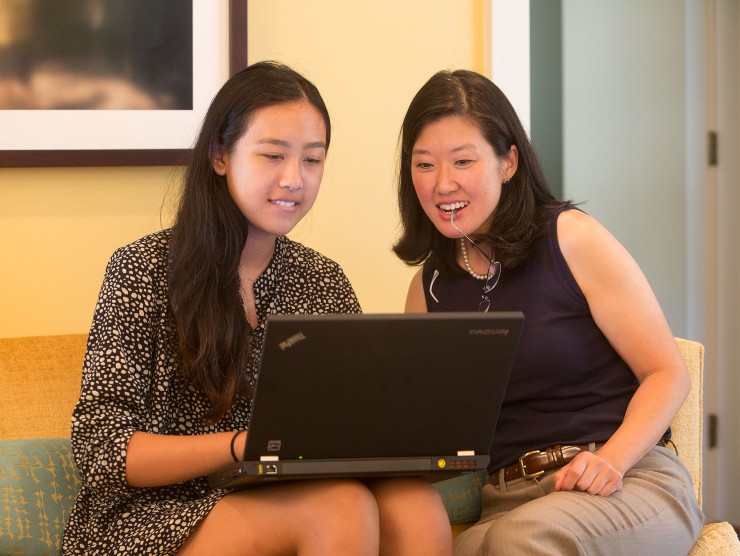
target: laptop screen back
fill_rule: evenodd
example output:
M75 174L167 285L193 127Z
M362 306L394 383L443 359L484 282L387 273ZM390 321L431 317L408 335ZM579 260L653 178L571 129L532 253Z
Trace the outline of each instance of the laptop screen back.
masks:
M522 313L430 313L426 314L352 315L282 315L269 317L245 455L246 461L278 456L280 460L422 456L452 454L462 451L488 454L523 321Z

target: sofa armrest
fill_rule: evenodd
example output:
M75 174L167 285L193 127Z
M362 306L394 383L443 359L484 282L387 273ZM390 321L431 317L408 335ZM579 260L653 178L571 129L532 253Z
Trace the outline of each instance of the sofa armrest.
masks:
M732 526L727 522L719 522L717 523L711 523L705 526L700 537L690 552L688 556L740 556L740 542L736 533Z
M81 482L75 467L69 439L20 439L16 440L0 440L0 554L38 555L57 554L61 546L63 531L75 501Z

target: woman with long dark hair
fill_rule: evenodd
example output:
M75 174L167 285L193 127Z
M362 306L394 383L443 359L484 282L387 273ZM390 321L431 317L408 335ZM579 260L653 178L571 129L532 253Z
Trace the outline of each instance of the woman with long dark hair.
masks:
M559 201L550 192L534 150L509 100L490 80L472 71L437 72L415 95L403 120L398 197L403 233L393 249L404 262L422 267L412 280L407 297L406 311L522 311L526 318L491 449L490 483L483 487L483 508L480 521L455 539L456 555L687 554L700 534L704 518L694 496L688 471L666 443L670 441L670 423L689 392L689 375L661 309L642 272L627 251L597 221L568 202Z
M79 400L72 418L72 445L83 485L64 534L64 554L178 554L182 555L291 554L450 554L451 536L447 516L438 494L426 483L415 479L390 479L364 483L349 479L293 482L237 491L210 488L205 476L235 460L243 453L266 317L273 313L347 313L361 310L351 286L338 264L285 236L311 208L318 192L331 135L329 115L318 90L307 79L283 65L266 62L251 66L231 78L216 95L206 115L185 176L181 200L173 229L154 233L118 250L110 260L90 331Z

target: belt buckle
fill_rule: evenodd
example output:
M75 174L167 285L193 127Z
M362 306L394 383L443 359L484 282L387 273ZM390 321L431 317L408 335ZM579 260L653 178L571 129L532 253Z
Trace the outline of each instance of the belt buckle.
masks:
M526 471L526 465L524 461L528 456L536 454L544 454L544 452L538 450L534 450L526 453L519 457L519 466L523 479L533 479L544 474L544 470L539 471L531 474Z

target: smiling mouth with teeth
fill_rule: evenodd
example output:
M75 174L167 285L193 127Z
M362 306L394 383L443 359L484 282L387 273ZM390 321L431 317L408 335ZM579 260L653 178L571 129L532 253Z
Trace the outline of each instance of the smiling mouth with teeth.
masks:
M441 204L437 206L445 213L450 214L465 207L470 204L467 202L455 202L457 203Z
M292 207L298 204L294 201L274 200L273 202L278 205L280 206L287 207Z

